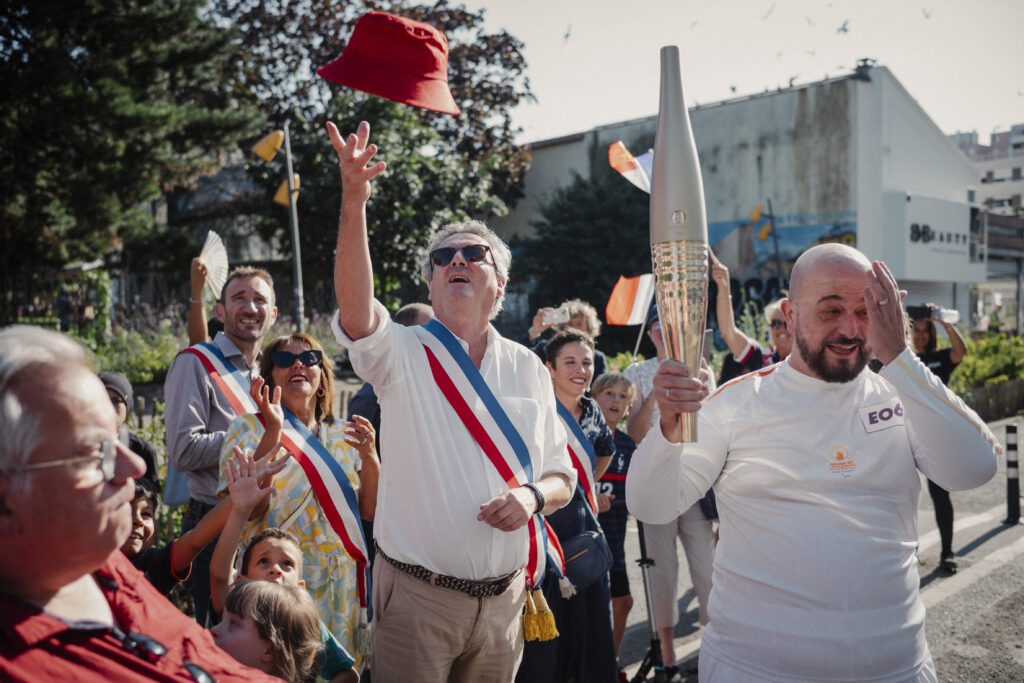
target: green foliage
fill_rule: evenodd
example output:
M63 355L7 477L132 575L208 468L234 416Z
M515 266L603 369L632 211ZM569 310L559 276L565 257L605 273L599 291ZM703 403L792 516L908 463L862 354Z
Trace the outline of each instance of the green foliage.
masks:
M140 332L132 330L120 329L111 333L100 346L93 347L99 371L116 371L124 373L133 384L145 384L163 381L176 354L187 345L186 341L167 332L155 331Z
M73 3L35 0L9 3L0 18L0 88L6 100L0 128L0 175L4 189L0 218L5 246L3 268L9 272L97 257L118 246L124 238L152 227L153 219L140 204L219 166L216 152L257 130L259 115L224 67L234 48L231 32L214 26L204 14L205 0L85 0Z
M1019 337L1001 333L991 333L967 340L968 353L951 376L950 388L964 397L974 388L997 385L1012 379L1024 378L1024 341Z

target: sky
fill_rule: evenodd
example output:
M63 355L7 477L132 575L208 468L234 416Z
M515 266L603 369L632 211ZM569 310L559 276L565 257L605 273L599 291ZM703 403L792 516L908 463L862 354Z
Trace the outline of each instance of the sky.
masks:
M524 42L530 84L537 101L514 109L514 122L523 129L518 142L533 142L657 113L660 46L679 45L685 98L689 107L786 87L851 73L859 58L869 57L888 68L945 133L976 130L983 145L992 133L1024 121L1024 0L482 0L461 0L469 9L485 9L487 30L504 29Z

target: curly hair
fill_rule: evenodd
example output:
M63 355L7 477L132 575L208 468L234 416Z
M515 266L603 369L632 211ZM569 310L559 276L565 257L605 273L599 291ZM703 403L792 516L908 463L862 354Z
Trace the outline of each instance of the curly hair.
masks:
M582 316L585 320L587 330L583 330L592 338L599 337L601 330L601 323L598 317L596 309L590 303L577 299L573 299L563 302L562 306L569 312L570 319ZM561 329L567 329L564 324Z
M334 392L333 387L334 375L333 364L320 343L314 338L307 334L300 332L296 332L291 334L278 337L269 343L263 350L260 360L260 375L272 390L275 386L272 375L273 366L271 355L291 341L296 341L306 345L309 349L320 351L322 356L319 366L321 370L321 383L317 391L317 403L315 411L315 417L319 422L328 423L334 423Z
M305 683L315 681L323 648L319 615L316 605L307 591L298 587L267 581L254 581L242 580L233 585L225 600L224 610L240 617L251 619L255 624L260 637L269 642L273 653L272 675L278 676L289 683Z

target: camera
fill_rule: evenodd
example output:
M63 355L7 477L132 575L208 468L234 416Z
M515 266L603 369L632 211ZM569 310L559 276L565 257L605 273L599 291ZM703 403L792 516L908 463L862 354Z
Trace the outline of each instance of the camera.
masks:
M952 309L946 309L931 305L921 305L917 306L907 306L906 311L909 318L913 321L934 320L940 322L952 324L958 323L960 318L959 311Z
M568 323L570 319L570 315L568 309L564 307L559 307L545 312L543 319L543 323L546 325L555 325Z

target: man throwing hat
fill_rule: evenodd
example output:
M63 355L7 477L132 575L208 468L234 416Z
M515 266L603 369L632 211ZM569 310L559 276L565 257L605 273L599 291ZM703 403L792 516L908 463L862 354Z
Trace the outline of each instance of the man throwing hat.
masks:
M334 320L335 335L348 350L356 373L376 387L382 410L382 463L375 533L378 550L373 579L374 634L373 677L376 682L513 680L523 650L521 615L525 594L523 569L536 551L533 514L553 512L569 501L577 478L567 453L567 437L558 419L549 375L533 351L501 337L489 322L500 311L511 258L509 249L489 228L476 221L445 226L434 234L422 269L436 318L427 325L409 328L392 324L385 308L373 299L373 275L368 249L365 211L372 180L385 170L384 162L370 163L378 148L368 143L370 128L366 122L344 140L333 123L326 124L341 166L342 202L334 283L340 311Z
M659 523L677 516L714 484L722 536L716 550L709 623L702 640L699 667L701 681L937 681L924 633L924 607L918 595L916 511L922 473L948 490L976 488L996 473L996 440L980 420L907 349L901 293L888 267L845 245L827 244L808 249L797 261L791 273L791 297L781 305L796 345L787 360L724 385L702 404L704 385L673 360L663 363L654 382L662 418L634 454L627 480L627 506L641 521ZM676 429L679 414L700 409L697 444L679 444ZM878 375L864 369L871 354L885 364Z

